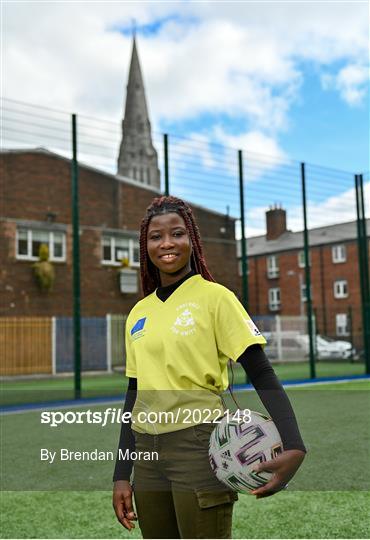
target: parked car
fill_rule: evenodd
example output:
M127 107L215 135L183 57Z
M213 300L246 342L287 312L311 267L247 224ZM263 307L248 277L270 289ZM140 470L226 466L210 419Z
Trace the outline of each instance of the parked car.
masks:
M314 346L315 346L316 354L318 359L348 359L355 356L356 350L352 346L351 342L346 341L338 340L325 336L320 335L316 335ZM307 350L308 354L309 346L309 340L307 335L303 335L298 337L302 342Z
M337 340L321 335L316 335L314 342L314 346L316 353L316 358L320 360L329 359L348 359L356 357L356 351L348 341ZM307 334L301 334L291 331L283 331L280 336L281 358L278 360L293 360L291 359L301 360L306 359L309 353L309 339ZM268 357L273 360L278 358L278 336L274 333L264 333L267 340L267 344L265 351Z

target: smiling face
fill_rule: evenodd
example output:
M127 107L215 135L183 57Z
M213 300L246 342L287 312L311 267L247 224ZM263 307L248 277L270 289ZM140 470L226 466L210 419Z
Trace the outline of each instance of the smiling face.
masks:
M190 257L192 252L191 243L183 218L179 214L171 212L154 216L149 223L147 235L147 249L149 258L153 265L159 269L162 286L170 285L185 276L191 269Z

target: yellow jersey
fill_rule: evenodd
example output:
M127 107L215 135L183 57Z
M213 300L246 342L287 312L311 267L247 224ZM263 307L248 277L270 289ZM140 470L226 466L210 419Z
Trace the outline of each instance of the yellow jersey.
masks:
M126 321L126 375L137 379L137 398L132 414L132 430L140 432L156 434L174 431L201 423L211 422L223 414L223 408L220 396L229 385L227 365L229 359L236 361L246 348L254 344L266 345L265 340L234 293L222 285L206 280L198 274L186 279L163 303L154 292L137 303L131 311Z

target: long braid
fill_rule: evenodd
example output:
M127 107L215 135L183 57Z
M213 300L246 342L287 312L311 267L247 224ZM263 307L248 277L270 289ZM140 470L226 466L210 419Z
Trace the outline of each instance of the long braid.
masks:
M141 224L140 237L140 264L141 280L144 296L151 294L160 284L159 270L152 264L148 256L147 249L147 237L148 227L151 219L156 215L173 212L179 214L183 219L192 244L192 249L191 264L195 272L208 281L215 281L210 272L207 266L203 252L199 230L192 212L190 206L181 199L171 196L163 196L154 199L147 209Z

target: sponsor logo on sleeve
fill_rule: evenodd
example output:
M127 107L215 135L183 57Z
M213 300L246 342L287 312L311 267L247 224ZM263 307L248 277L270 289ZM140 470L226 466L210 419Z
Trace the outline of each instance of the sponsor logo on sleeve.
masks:
M131 329L130 334L134 340L144 335L144 328L146 320L146 317L145 317L138 320L137 321Z
M244 319L252 335L256 337L259 336L261 336L261 333L257 327L251 319Z

